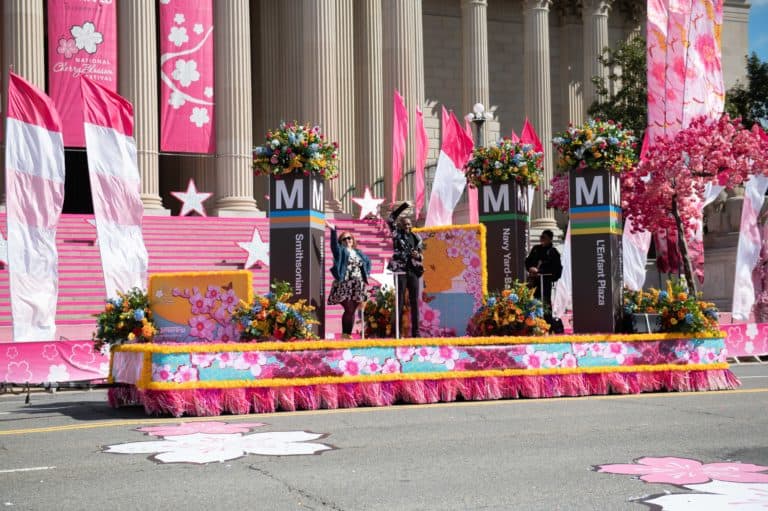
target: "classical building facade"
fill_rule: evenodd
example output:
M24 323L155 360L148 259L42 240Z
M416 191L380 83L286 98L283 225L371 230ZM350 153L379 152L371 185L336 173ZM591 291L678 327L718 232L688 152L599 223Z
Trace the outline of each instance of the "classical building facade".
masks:
M596 59L602 49L645 31L645 3L641 0L214 0L214 27L217 154L212 156L159 154L157 0L117 0L119 35L119 92L134 103L139 167L142 179L142 196L147 214L165 214L178 206L169 191L181 189L192 176L201 190L215 193L206 205L214 215L258 215L267 209L265 179L252 177L251 148L262 141L264 132L285 119L318 123L341 148L341 172L327 199L327 210L351 212L351 199L369 185L379 197L389 190L391 161L392 92L396 89L404 96L413 127L416 106L423 108L430 141L429 167L436 162L440 140L439 112L442 104L462 116L480 101L494 116L484 127L486 141L519 129L527 116L545 142L570 122L581 122L595 94L590 77L609 73ZM2 10L2 52L3 88L5 92L9 66L38 86L46 88L45 0L4 0ZM750 3L746 0L725 0L722 40L726 88L744 75ZM83 151L73 150L67 154L68 200L64 210L86 212L90 208ZM738 227L739 196L734 196L721 203L713 223L725 234ZM556 228L556 220L537 193L532 216L533 228ZM412 178L407 176L400 186L400 199L412 198ZM410 137L405 169L413 169L415 147ZM553 160L551 152L546 155L546 176L552 176Z

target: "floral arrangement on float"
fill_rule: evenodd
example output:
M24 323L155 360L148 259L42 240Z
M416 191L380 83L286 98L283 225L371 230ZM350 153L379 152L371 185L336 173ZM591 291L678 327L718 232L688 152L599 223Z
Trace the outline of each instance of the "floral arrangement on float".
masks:
M625 314L658 314L660 321L660 331L666 333L678 332L690 334L697 333L710 333L715 336L719 335L718 310L713 303L702 301L701 294L697 295L690 293L688 287L683 281L677 279L667 280L665 291L653 288L647 291L633 291L625 288L623 296L623 306Z
M484 304L472 316L467 327L467 335L472 336L542 336L547 334L549 330L549 324L543 319L544 311L542 302L534 297L535 290L527 287L525 283L516 280L511 288L498 293L491 293L484 298Z
M277 281L271 285L272 291L263 296L257 294L249 305L242 300L232 315L232 321L240 331L240 340L245 341L278 341L311 340L317 339L317 335L312 332L312 325L319 323L314 316L315 307L308 305L305 299L296 300L292 302L293 290L287 282Z
M328 142L318 126L314 126L281 122L279 129L267 131L264 145L258 146L254 149L253 165L256 175L264 175L276 177L291 175L314 175L326 180L334 179L338 174L338 142Z
M568 175L564 173L554 175L550 181L550 187L544 192L545 200L545 204L547 208L556 210L565 214L569 214L570 203L569 180Z
M504 137L496 145L474 148L471 159L464 165L464 172L470 186L476 187L486 185L510 182L515 182L521 185L532 185L538 188L543 172L543 153L535 151L534 146Z
M391 337L393 333L393 320L395 308L395 294L393 288L386 286L382 286L370 289L370 297L364 304L364 312L365 336L371 338L384 338Z
M149 306L149 298L146 292L135 287L126 293L118 292L118 298L106 299L104 311L95 314L97 322L97 329L93 334L94 346L96 350L103 351L113 346L126 343L143 342L150 342L157 332L152 317L152 313Z
M637 160L636 150L637 142L631 130L623 128L621 124L613 121L602 121L598 119L590 119L580 127L571 125L563 132L554 136L553 143L558 154L557 167L563 171L580 170L587 168L596 169L607 169L613 172L622 173L629 171L633 168Z

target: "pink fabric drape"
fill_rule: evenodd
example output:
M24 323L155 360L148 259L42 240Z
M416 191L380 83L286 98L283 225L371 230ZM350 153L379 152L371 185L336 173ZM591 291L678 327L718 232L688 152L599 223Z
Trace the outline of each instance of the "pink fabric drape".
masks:
M397 189L403 175L403 160L406 152L408 129L408 113L402 96L396 89L393 94L393 116L392 139L392 172L391 195L391 202L395 203L397 196Z
M415 216L418 221L419 217L424 204L425 186L425 169L429 146L428 136L424 124L423 113L420 107L416 107L416 124L415 128L416 136L416 164L414 180L415 198Z
M477 188L471 187L467 187L468 209L468 218L469 224L479 224L479 215L478 192ZM472 129L469 121L465 119L464 129L469 138L473 139Z

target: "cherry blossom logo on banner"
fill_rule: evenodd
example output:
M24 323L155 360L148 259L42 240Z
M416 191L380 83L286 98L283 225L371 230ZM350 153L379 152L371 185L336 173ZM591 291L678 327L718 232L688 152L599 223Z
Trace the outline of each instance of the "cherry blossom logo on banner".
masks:
M1 231L0 234L0 263L8 264L8 244Z
M179 216L185 216L191 213L196 212L203 217L207 216L203 203L205 201L213 194L209 192L198 192L194 180L190 178L186 192L174 191L170 194L183 203Z
M214 106L213 24L212 1L188 0L161 1L160 11L161 49L160 61L161 95L161 150L168 151L203 153L209 154L214 151L214 126L213 122Z
M356 197L351 200L361 207L359 218L361 220L371 216L375 218L379 216L379 206L386 200L382 198L374 198L369 187L366 187L362 198Z
M247 434L254 428L267 425L262 423L228 423L212 421L204 422L183 423L176 425L137 428L137 431L163 439L110 445L103 448L102 452L121 454L151 454L149 459L161 463L179 463L204 464L234 460L250 454L270 456L308 455L334 449L330 444L310 442L324 438L329 435L302 431L266 432Z
M635 501L663 511L692 510L749 509L768 509L768 467L738 462L705 463L692 459L672 457L642 457L632 464L615 464L599 465L592 468L597 472L637 476L646 483L670 484L685 490L694 490L686 493L672 493L666 492L641 498Z
M262 241L258 228L254 228L250 242L235 242L242 249L248 252L248 256L243 269L248 269L254 266L258 261L269 266L269 243Z

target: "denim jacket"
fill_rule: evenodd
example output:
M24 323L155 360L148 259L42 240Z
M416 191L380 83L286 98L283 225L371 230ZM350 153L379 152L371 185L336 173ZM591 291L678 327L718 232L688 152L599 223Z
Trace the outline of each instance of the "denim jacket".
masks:
M331 229L331 237L330 242L333 259L333 264L331 272L335 280L343 281L346 275L349 256L349 252L344 247L340 246L337 237L337 233L335 229ZM362 262L361 272L362 272L363 281L367 283L367 278L371 270L371 262L369 258L362 253L359 249L355 249Z

